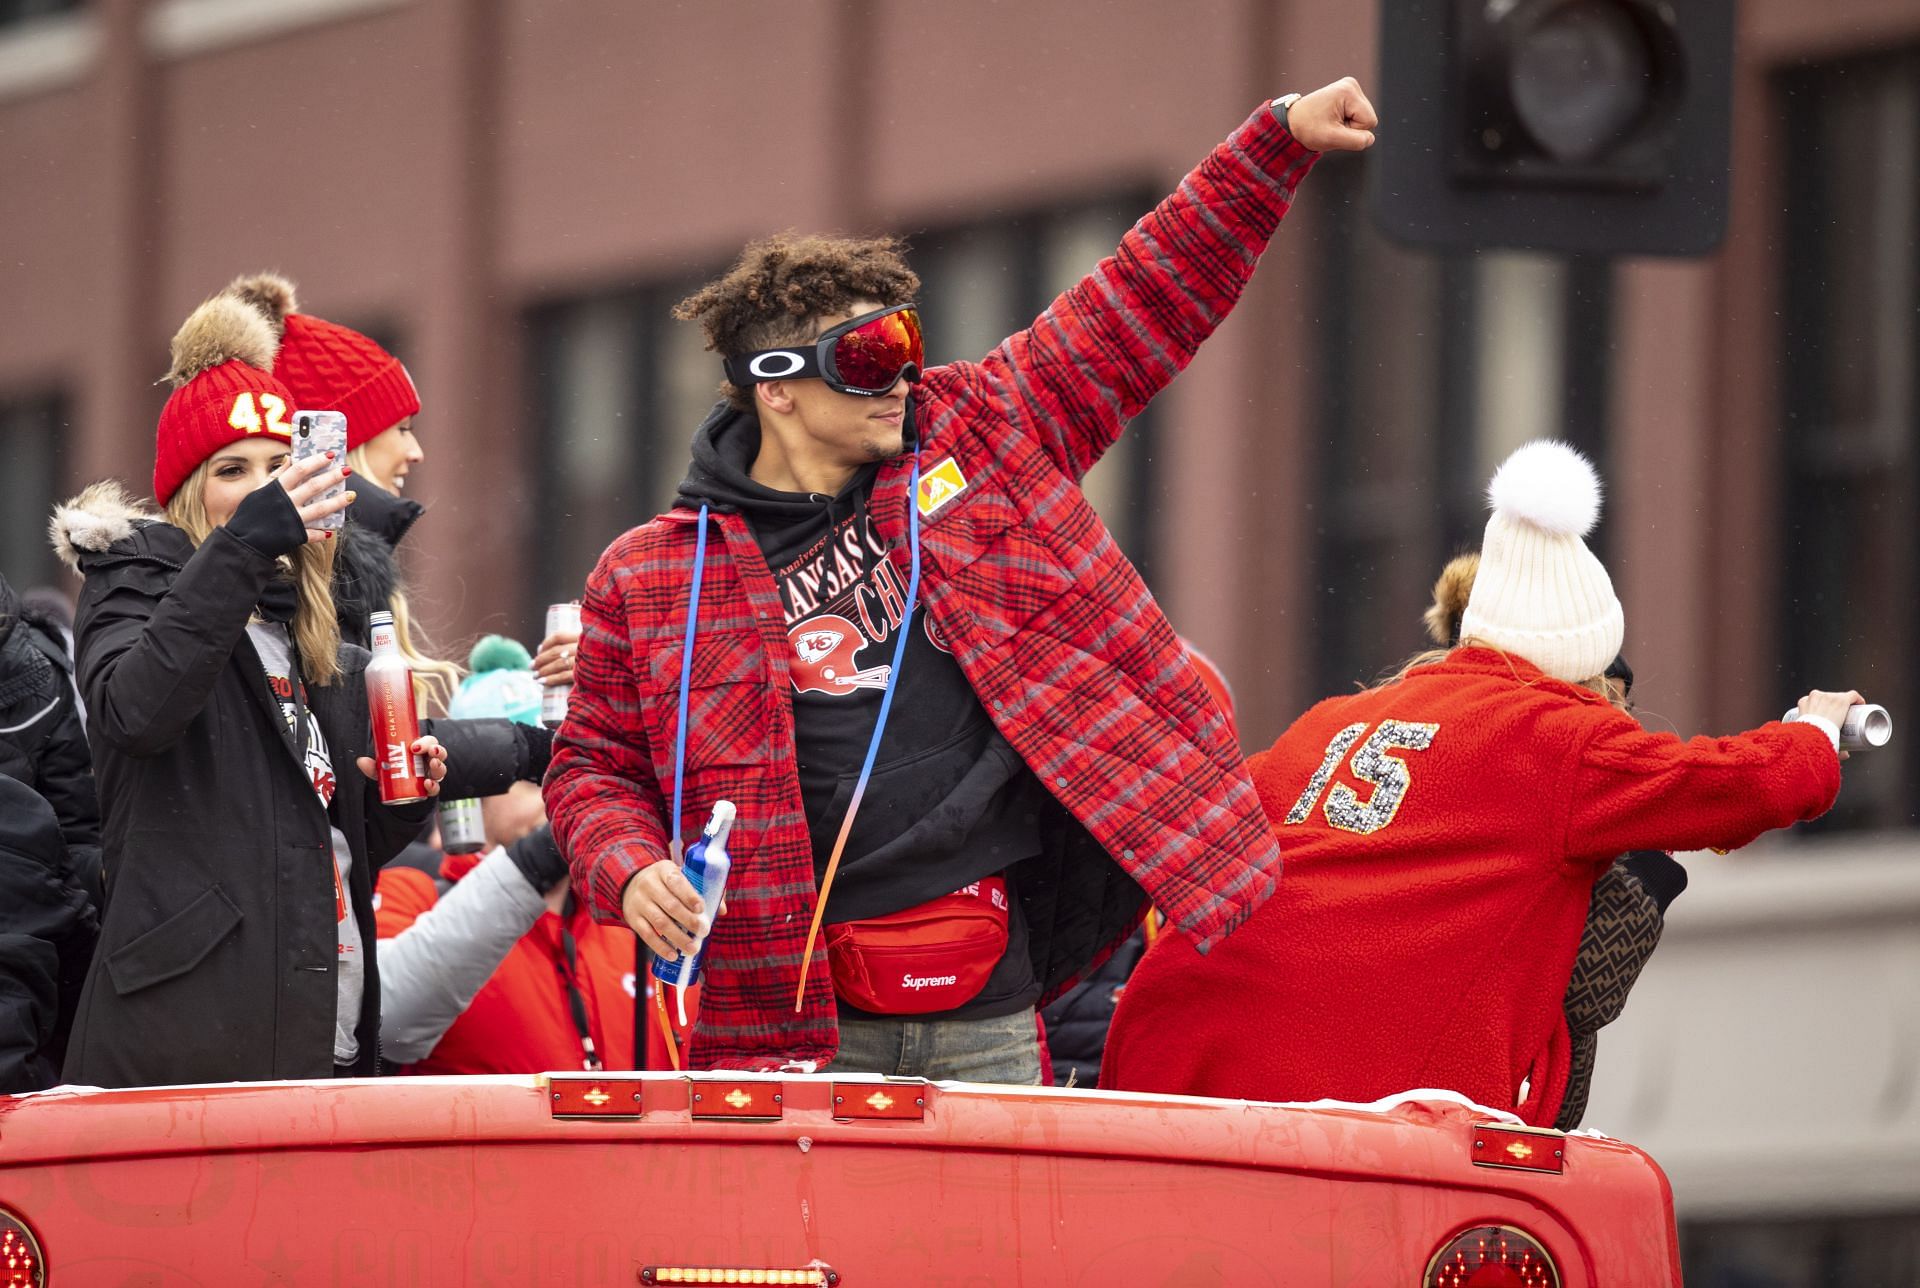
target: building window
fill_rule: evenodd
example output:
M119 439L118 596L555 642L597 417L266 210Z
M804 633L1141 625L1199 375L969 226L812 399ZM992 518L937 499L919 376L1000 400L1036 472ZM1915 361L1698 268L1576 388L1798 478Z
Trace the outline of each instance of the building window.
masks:
M623 531L667 509L687 468L692 434L717 401L721 371L697 324L672 321L671 306L708 279L703 275L538 306L529 314L530 412L540 444L537 492L541 538L535 545L533 614L556 600L577 597L600 553ZM909 261L924 280L920 296L931 363L981 358L1108 255L1149 201L1095 203L952 228L913 238ZM1151 544L1144 468L1153 415L1143 413L1082 484L1122 548L1145 573Z
M697 325L672 321L669 310L699 283L693 279L650 287L629 289L538 307L529 317L531 412L539 444L536 484L538 539L528 620L542 620L546 604L578 597L601 553L618 535L667 509L687 469L692 435L718 398L720 370Z
M52 392L0 399L0 460L7 462L0 474L0 571L17 591L57 581L62 573L46 535L51 502L63 477L60 449L73 433L66 398Z
M1784 422L1785 560L1778 598L1786 677L1793 686L1854 687L1896 713L1895 743L1855 762L1835 810L1818 827L1911 826L1920 782L1920 746L1911 717L1919 690L1920 545L1914 536L1920 496L1915 443L1920 424L1916 369L1920 362L1920 259L1920 49L1900 55L1800 69L1781 75L1776 87L1786 149L1786 215L1781 379Z
M1361 161L1323 161L1314 179L1322 216L1316 227L1322 349L1315 502L1314 692L1331 695L1373 681L1428 645L1421 623L1433 582L1447 558L1478 547L1486 518L1484 491L1494 469L1519 444L1545 434L1573 443L1595 459L1604 477L1609 276L1604 261L1514 252L1442 253L1404 248L1373 231L1363 213ZM1590 540L1604 552L1604 525Z

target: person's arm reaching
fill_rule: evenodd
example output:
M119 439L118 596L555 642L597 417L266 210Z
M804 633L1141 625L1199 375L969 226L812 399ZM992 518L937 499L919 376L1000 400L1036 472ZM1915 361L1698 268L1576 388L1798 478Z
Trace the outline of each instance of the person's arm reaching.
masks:
M1566 850L1570 858L1601 863L1629 850L1736 849L1768 831L1819 816L1831 807L1840 787L1839 757L1827 733L1814 723L1771 723L1749 733L1723 738L1696 737L1685 742L1670 734L1648 733L1625 718L1590 738L1575 756ZM1815 714L1829 715L1836 703L1839 716L1858 695L1813 694Z
M429 1054L516 944L547 908L546 893L564 883L567 870L544 825L506 847L496 848L435 903L405 925L396 925L383 905L378 956L381 991L381 1041L383 1058L399 1064L412 1063ZM380 880L384 891L391 880L384 872Z
M1294 190L1321 150L1361 150L1371 145L1375 112L1356 82L1349 77L1293 101L1283 124L1275 105L1264 104L1126 235L1116 252L1053 302L1030 327L1009 337L975 368L985 393L1007 420L1034 435L1059 467L1077 480L1098 460L1133 416L1180 372L1235 304L1293 198Z

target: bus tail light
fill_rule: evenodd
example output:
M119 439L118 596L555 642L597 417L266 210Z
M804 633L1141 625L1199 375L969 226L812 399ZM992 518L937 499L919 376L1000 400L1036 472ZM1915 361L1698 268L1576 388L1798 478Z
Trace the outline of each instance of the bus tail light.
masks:
M0 1207L0 1288L42 1288L46 1281L44 1260L37 1240L23 1221L10 1211Z
M1481 1225L1461 1231L1444 1242L1429 1261L1422 1288L1559 1288L1561 1282L1557 1267L1543 1246L1532 1236L1512 1226Z

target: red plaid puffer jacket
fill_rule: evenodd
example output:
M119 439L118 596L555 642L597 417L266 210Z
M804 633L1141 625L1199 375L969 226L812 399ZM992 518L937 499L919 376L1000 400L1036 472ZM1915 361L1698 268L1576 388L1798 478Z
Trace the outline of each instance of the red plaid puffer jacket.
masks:
M912 392L921 444L923 599L992 718L1039 777L1113 860L1099 865L1129 893L1116 942L1139 916L1134 880L1203 949L1231 931L1275 890L1281 859L1228 724L1185 659L1171 627L1076 485L1127 423L1179 371L1234 304L1314 158L1262 107L1125 237L1117 252L981 362L933 367ZM713 514L691 676L683 836L696 836L716 798L738 805L727 913L713 928L692 1055L696 1067L763 1069L828 1062L837 1048L836 1011L823 947L817 947L802 1010L793 1006L816 887L794 755L786 627L773 580L748 525L736 514ZM696 538L696 515L678 509L620 537L603 556L587 584L573 695L545 784L552 826L598 919L617 922L627 879L667 855L683 640ZM905 576L909 458L881 468L870 512ZM1111 887L1057 891L1062 917L1116 897ZM1051 996L1096 965L1103 952L1048 981Z

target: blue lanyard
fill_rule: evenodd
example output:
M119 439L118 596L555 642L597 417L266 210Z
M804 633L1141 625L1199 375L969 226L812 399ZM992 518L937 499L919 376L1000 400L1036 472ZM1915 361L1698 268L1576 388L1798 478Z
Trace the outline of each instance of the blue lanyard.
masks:
M902 667L921 577L920 516L919 502L920 480L919 458L917 450L910 470L909 511L910 576L903 616L897 632L892 661L875 727L817 896L815 912L803 956L795 1010L800 1010L815 943L837 869L877 759ZM703 504L699 510L694 570L683 649L673 795L671 853L677 863L682 853L682 802L690 702L690 678L707 543L708 506Z

